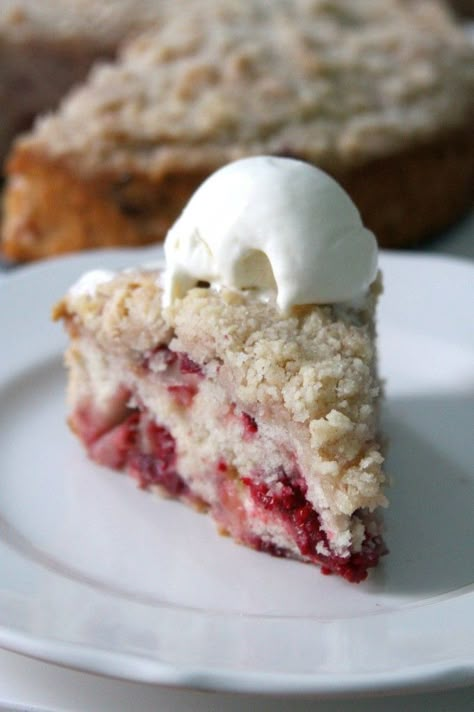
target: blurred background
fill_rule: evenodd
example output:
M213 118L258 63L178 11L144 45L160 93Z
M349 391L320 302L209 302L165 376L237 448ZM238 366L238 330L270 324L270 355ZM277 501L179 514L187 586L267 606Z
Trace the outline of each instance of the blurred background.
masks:
M264 3L244 3L246 11L255 5L254 22L236 4L159 0L0 0L0 160L5 172L1 253L10 264L88 248L145 244L161 240L195 188L218 165L248 153L267 152L313 161L336 178L351 196L382 247L412 247L442 234L467 213L472 202L474 176L473 85L473 54L455 38L455 23L469 34L474 14L473 0L422 0L349 3L345 0L287 1L291 28L277 40L269 30L263 49L255 45L266 23L281 34L281 26L270 22L274 8ZM180 71L179 42L172 34L189 32L182 18L203 5L202 24L215 21L231 44L227 57L224 38L211 66L200 49L188 74ZM178 95L186 114L177 114L175 125L160 125L169 104L172 117ZM264 104L281 114L273 139ZM54 119L43 132L31 128L36 118L51 113ZM407 37L394 37L389 24L403 18ZM273 68L268 57L278 57L278 41L289 62ZM82 87L76 100L60 104L72 87ZM241 33L242 54L239 58L232 32ZM235 76L235 94L240 93L240 106L229 88L232 71ZM133 77L134 87L127 107L127 77ZM111 62L108 72L94 69L102 61ZM406 21L406 8L413 11L413 29ZM124 146L132 160L123 164ZM373 39L365 25L373 22ZM387 10L386 30L383 25L384 6ZM221 105L231 96L230 108ZM358 31L365 37L358 46ZM113 60L126 47L121 60ZM248 21L248 38L242 31Z

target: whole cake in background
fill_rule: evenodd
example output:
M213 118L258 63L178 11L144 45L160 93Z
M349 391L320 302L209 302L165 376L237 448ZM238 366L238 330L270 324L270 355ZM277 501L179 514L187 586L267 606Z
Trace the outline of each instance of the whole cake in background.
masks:
M64 321L71 338L66 360L69 370L69 423L95 462L127 472L144 489L155 490L209 512L222 532L257 550L320 565L323 573L336 573L351 582L361 582L386 552L377 511L386 504L378 423L379 385L375 341L375 310L380 287L375 236L364 227L354 203L333 179L309 164L289 159L264 156L242 159L220 169L203 183L169 232L165 244L166 265L133 268L117 273L101 270L89 272L73 285L54 311ZM160 523L157 509L157 537Z
M54 108L65 93L74 84L84 79L93 62L98 59L111 58L115 55L118 45L126 38L137 34L159 19L159 12L166 0L0 0L0 101L2 108L2 117L0 123L0 164L4 160L11 142L17 133L30 128L35 116L41 112Z
M301 158L325 169L346 188L382 246L407 246L446 227L466 210L472 199L474 160L473 123L474 47L443 3L433 0L246 0L185 0L171 4L159 24L125 46L117 61L96 67L85 83L66 98L57 112L38 121L33 131L18 140L8 163L3 232L3 254L14 260L28 260L84 248L117 245L139 245L161 240L194 190L216 168L235 158L263 153Z

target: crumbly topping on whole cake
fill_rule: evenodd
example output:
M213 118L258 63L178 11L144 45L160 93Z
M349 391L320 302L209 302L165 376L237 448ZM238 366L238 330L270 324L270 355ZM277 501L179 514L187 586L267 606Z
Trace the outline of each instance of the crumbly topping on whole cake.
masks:
M54 43L81 41L90 44L99 43L116 47L118 42L143 30L149 24L158 20L161 7L165 8L168 0L59 0L2 0L0 7L0 36L4 35L11 42L24 43L28 41L39 42L48 40Z
M117 63L97 66L86 86L73 92L64 102L58 115L42 119L30 141L43 145L51 155L81 157L79 170L144 170L156 176L181 169L213 168L243 155L264 153L300 155L322 167L345 167L392 152L466 123L472 104L474 81L474 47L453 20L444 5L433 0L296 0L251 0L205 0L172 4L161 23L128 45Z

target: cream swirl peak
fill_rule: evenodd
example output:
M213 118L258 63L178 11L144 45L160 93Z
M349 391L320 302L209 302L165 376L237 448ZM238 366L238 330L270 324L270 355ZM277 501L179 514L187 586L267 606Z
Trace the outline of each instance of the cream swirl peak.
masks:
M374 235L363 226L359 212L350 198L335 180L314 166L297 160L267 156L257 156L236 161L216 171L197 190L168 234L165 241L166 270L165 281L165 303L169 304L180 298L199 281L205 281L214 286L240 289L275 290L279 308L284 312L296 305L346 302L363 294L375 278L377 270L377 245Z

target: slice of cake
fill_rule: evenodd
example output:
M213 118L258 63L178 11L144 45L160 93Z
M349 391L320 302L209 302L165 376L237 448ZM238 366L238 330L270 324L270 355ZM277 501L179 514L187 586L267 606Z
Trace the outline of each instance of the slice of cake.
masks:
M55 316L63 319L72 340L66 358L69 369L69 423L95 462L128 472L142 488L156 490L210 512L221 532L252 548L321 565L323 573L335 572L353 583L363 580L385 551L376 510L386 502L381 489L384 479L377 421L380 387L376 370L374 312L380 288L374 236L363 228L358 212L340 186L316 168L293 160L262 157L235 162L215 173L198 190L166 239L166 266L132 269L116 274L100 270L85 274L56 307Z
M474 93L474 47L438 0L222 0L188 0L182 12L174 2L160 24L130 43L116 61L94 69L85 83L66 98L57 112L40 120L32 132L19 139L8 162L2 250L12 260L29 260L85 248L115 245L138 245L162 240L197 186L215 169L238 158L262 153L299 158L323 168L342 184L383 246L408 245L447 226L471 204L474 173L473 99Z

